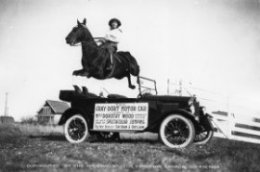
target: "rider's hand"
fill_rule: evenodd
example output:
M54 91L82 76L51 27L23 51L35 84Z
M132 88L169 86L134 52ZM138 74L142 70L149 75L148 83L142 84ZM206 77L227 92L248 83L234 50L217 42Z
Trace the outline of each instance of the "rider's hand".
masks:
M106 41L106 40L107 39L103 38L99 40L102 42L103 45Z

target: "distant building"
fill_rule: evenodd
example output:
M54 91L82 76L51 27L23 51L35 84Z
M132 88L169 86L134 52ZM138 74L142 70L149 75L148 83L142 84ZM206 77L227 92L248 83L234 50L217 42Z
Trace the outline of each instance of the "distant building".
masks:
M0 116L0 123L6 123L4 124L10 123L14 123L15 122L13 117L11 116Z
M45 124L43 125L51 124L49 125L57 124L63 112L69 108L70 107L69 104L68 104L64 102L49 100L47 100L43 106L38 112L37 117L39 125L40 124Z

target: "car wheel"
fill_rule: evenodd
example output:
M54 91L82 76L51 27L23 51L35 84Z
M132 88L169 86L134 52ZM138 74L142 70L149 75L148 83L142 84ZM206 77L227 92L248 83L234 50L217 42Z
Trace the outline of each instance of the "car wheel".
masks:
M77 114L78 115L74 115L67 120L64 127L64 131L66 139L71 143L80 143L84 141L89 135L88 126L86 121L82 116Z
M196 135L194 139L194 144L201 145L208 143L212 138L213 136L213 132L214 134L213 130L208 130L210 131L204 131Z
M119 133L115 132L100 132L98 133L100 140L110 141L119 140L120 138Z
M171 115L165 118L161 124L159 134L162 141L165 145L171 148L182 148L186 147L192 143L194 139L195 135L195 131L193 123L190 120L183 116L181 115L176 114L172 115Z

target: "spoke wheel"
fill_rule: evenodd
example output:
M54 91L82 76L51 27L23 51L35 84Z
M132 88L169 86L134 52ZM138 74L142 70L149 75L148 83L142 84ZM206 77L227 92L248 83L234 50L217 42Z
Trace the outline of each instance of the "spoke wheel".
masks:
M84 141L89 135L87 123L85 119L80 115L74 115L67 120L65 124L64 129L65 136L68 141L72 143L80 143Z
M201 145L208 143L211 139L212 139L213 135L214 132L211 130L207 131L204 131L196 135L194 139L194 144Z
M177 115L171 115L165 118L161 124L159 134L162 141L165 145L171 148L182 148L186 147L192 143L194 139L195 133L194 125L193 124L190 120L185 117L181 115L175 114Z

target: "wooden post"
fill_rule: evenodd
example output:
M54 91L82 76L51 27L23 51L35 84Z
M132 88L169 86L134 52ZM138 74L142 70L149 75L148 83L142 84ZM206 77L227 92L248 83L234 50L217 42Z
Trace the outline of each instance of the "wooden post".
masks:
M8 116L8 92L6 92L5 95L5 105L4 116Z
M170 79L168 77L167 82L167 95L169 95L169 91Z

